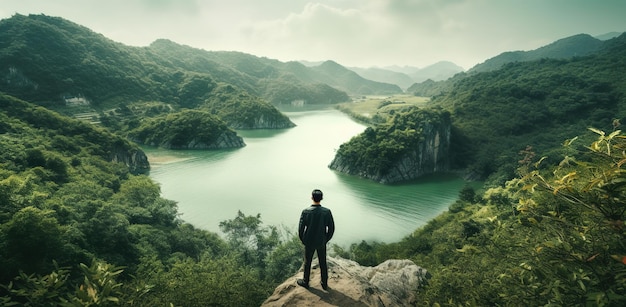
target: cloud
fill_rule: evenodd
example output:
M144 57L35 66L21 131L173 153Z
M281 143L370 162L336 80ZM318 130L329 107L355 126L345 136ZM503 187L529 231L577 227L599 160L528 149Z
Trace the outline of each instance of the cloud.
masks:
M360 1L361 5L343 7L320 3L308 3L300 12L293 12L281 18L259 22L252 22L244 26L242 31L245 35L244 41L267 56L272 55L284 60L324 60L331 59L348 66L369 66L399 64L431 63L446 59L437 57L446 53L442 51L454 40L447 40L447 36L464 27L464 23L451 14L456 9L460 15L465 1L447 1L445 6L435 6L440 1L411 1L389 0L387 1Z

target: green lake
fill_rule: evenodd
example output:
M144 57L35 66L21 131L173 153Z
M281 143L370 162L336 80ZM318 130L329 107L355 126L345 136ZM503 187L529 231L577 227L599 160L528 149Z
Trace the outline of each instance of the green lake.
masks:
M238 209L247 215L260 214L264 225L272 225L296 233L300 211L311 204L310 194L313 189L318 188L325 192L322 204L332 210L336 225L336 233L332 242L346 247L351 243L358 243L362 241L394 242L399 240L444 211L457 199L458 193L466 183L454 175L434 175L403 184L385 185L336 172L327 167L340 145L364 130L365 126L354 121L346 115L334 109L320 109L301 111L283 111L297 126L291 129L238 131L248 146L239 149L211 151L180 151L144 148L149 157L152 167L150 177L160 184L162 196L177 202L181 218L197 227L220 233L219 222L236 217Z

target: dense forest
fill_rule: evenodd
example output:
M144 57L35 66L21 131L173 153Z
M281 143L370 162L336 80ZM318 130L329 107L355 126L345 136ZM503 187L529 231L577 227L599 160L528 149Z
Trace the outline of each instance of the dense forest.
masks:
M307 101L328 104L344 100L353 76L331 61L317 68L336 76L343 75L343 88L318 82L319 73L296 63L281 63L233 52L208 52L162 40L144 49L124 46L60 18L18 15L0 22L0 254L0 304L10 306L98 306L121 305L150 306L258 306L280 282L297 271L301 264L302 247L291 231L263 224L260 215L242 213L219 224L224 236L198 229L178 218L176 202L161 198L158 185L142 174L149 167L141 150L128 137L186 142L180 129L199 124L209 126L202 136L212 140L216 133L259 120L258 113L266 114L265 121L278 122L273 104ZM623 306L626 302L626 261L625 186L626 136L622 131L626 101L626 35L607 41L587 56L508 63L495 70L457 75L432 98L428 106L451 118L451 164L466 175L487 180L484 192L465 187L449 210L397 243L361 242L346 248L334 246L334 254L371 266L392 258L408 258L431 272L429 283L419 291L420 305L450 306L519 305L590 305ZM410 107L369 128L357 146L375 145L360 163L383 169L402 146L411 146L420 133L411 130L425 113ZM100 124L92 124L66 116L83 110L94 111ZM79 106L65 105L70 97L91 103Z
M104 306L116 303L124 305L157 306L171 303L177 306L203 306L210 305L243 306L258 305L270 294L275 285L297 270L300 264L300 245L274 227L263 225L259 216L241 214L219 224L227 238L198 229L178 219L176 203L160 197L159 187L146 176L133 174L125 163L111 162L111 152L123 148L128 151L137 150L136 146L111 133L87 123L61 116L45 109L5 95L0 95L0 110L0 267L0 305L53 306Z

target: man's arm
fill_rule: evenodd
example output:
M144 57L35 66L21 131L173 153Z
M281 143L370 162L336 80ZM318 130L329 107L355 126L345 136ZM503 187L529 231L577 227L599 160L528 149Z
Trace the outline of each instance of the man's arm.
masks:
M306 228L305 221L305 214L306 213L302 212L300 217L298 231L299 238L302 243L304 243L304 233Z
M333 217L331 211L328 211L328 220L327 225L326 242L330 241L332 238L335 230L335 226Z

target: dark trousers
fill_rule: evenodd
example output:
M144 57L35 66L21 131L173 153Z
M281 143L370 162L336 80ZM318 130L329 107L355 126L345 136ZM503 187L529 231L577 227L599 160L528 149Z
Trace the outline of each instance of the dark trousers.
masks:
M321 275L321 281L323 284L327 284L328 278L328 271L326 255L326 244L316 247L305 246L305 252L304 275L304 281L308 283L310 278L311 265L314 253L317 252L317 257L318 257Z

